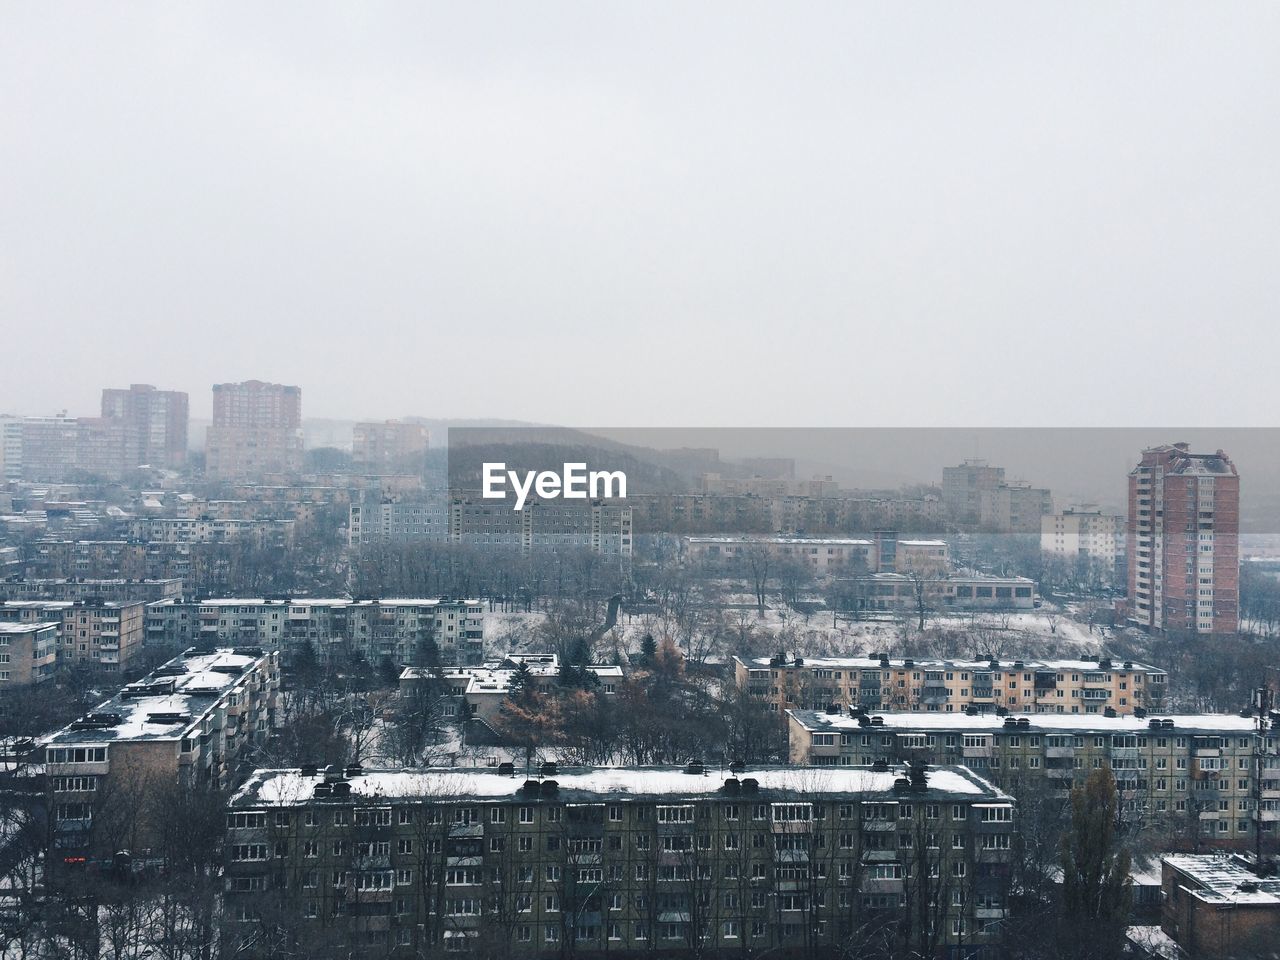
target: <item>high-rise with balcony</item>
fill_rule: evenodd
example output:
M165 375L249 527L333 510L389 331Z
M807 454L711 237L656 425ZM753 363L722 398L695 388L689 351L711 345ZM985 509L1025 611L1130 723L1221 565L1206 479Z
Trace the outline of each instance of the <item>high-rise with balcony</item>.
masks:
M243 480L260 479L267 476L295 474L301 470L303 447L301 428L301 387L252 380L239 383L216 384L213 388L213 419L206 438L206 475L213 480Z
M1185 442L1144 449L1140 463L1129 473L1129 504L1127 534L1129 544L1127 613L1130 621L1147 629L1182 631L1204 634L1235 633L1239 626L1239 477L1233 461L1221 450L1208 454L1193 454Z

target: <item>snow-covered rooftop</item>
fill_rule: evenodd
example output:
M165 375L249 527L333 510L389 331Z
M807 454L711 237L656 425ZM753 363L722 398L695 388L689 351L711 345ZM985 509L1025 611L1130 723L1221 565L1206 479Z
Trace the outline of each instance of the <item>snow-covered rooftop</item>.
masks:
M570 802L682 797L697 798L718 795L730 773L709 766L704 774L692 774L679 767L601 767L597 768L563 768L554 775L560 798ZM491 769L433 768L393 770L366 770L348 780L352 797L365 800L421 798L444 802L519 797L526 778L522 770L508 777ZM819 794L824 796L892 794L895 781L905 775L901 768L878 772L868 767L772 767L750 769L739 776L758 780L761 800ZM299 769L257 770L231 800L233 806L247 807L301 804L314 800L314 788L325 781L324 773L304 776ZM1012 802L1010 797L963 766L940 766L928 770L928 792L912 796L963 796L967 799Z
M180 739L195 727L208 712L216 707L228 691L240 684L250 668L262 659L262 654L223 648L209 652L178 656L137 682L129 684L113 697L93 709L88 716L119 717L119 723L85 726L79 720L46 737L41 744L117 742L131 740Z
M1163 861L1183 875L1181 880L1190 880L1179 884L1194 896L1206 902L1226 904L1280 905L1280 877L1260 878L1240 857L1220 854L1171 854L1163 857Z
M1218 734L1251 733L1256 731L1256 719L1230 714L1162 715L1158 718L1127 716L1108 717L1100 714L1023 714L1004 716L989 714L971 716L963 713L903 712L873 713L883 723L863 727L857 717L802 710L788 710L788 714L805 729L813 732L848 731L873 732L877 730L958 730L980 732L1004 731L1006 719L1026 720L1028 725L1011 731L1052 732L1144 733L1155 732L1150 726L1151 719L1172 720L1176 731Z

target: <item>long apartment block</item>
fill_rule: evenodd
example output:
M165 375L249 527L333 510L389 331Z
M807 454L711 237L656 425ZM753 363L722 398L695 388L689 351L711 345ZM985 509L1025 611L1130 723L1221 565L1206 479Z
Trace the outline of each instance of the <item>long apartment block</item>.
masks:
M899 760L912 757L940 763L962 763L998 783L1025 788L1029 780L1040 780L1059 796L1084 782L1091 770L1109 766L1118 781L1124 811L1165 818L1176 831L1227 844L1244 842L1254 836L1255 823L1265 836L1274 836L1280 815L1280 720L1218 714L1153 717L1052 714L1028 716L892 713L855 715L793 710L787 712L791 763L824 767L857 766L880 759Z
M437 598L432 599L304 598L291 599L227 598L203 600L188 606L196 610L198 643L205 644L259 644L275 649L309 642L322 660L342 652L357 652L374 664L388 658L397 663L413 663L424 657L433 642L442 666L477 664L483 657L483 611L480 600ZM173 604L162 611L157 607L156 622L179 623Z
M50 800L50 823L56 855L72 861L95 853L127 849L139 854L150 845L156 825L150 811L163 813L165 790L183 785L231 786L244 777L244 759L251 745L266 738L276 724L280 678L277 653L257 649L219 649L208 652L187 651L126 687L82 717L41 741Z
M1130 715L1137 709L1160 710L1167 697L1167 673L1152 666L1131 661L1040 660L986 661L873 657L829 658L733 658L738 687L769 703L776 712L787 709L823 710L830 706L899 711L953 713L972 708L989 712L998 707L1017 713L1096 714Z
M313 943L412 956L443 949L481 956L542 957L602 954L684 956L726 952L798 956L863 937L929 955L950 946L978 947L997 939L1009 885L1014 806L1012 798L964 767L801 770L791 768L721 771L695 764L682 768L542 768L535 779L506 765L496 769L343 770L258 770L230 802L226 841L226 947L251 958L267 947L262 931L283 932L304 949Z

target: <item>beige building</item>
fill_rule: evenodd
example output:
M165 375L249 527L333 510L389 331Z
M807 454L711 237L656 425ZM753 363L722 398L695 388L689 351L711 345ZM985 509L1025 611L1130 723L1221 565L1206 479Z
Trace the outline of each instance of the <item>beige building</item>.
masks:
M850 714L792 710L787 712L791 763L821 766L859 766L883 757L892 761L915 757L931 763L963 763L979 774L1018 792L1027 789L1029 781L1040 782L1059 796L1084 782L1091 770L1109 766L1119 786L1121 815L1139 816L1149 824L1162 826L1186 842L1210 842L1229 847L1250 845L1257 829L1266 838L1275 838L1280 802L1280 730L1273 726L1260 733L1254 718L1222 714L1152 717L1055 714L1017 716L917 713ZM1258 781L1258 753L1268 753Z
M1114 567L1123 556L1125 518L1104 513L1094 506L1071 508L1060 513L1044 515L1041 520L1041 549L1044 553L1072 561L1083 559Z
M842 582L849 587L852 609L870 614L879 613L916 614L922 607L928 612L991 610L1017 611L1033 609L1037 604L1035 582L1025 577L1005 577L963 573L921 576L914 573L893 573L886 572L848 578Z
M543 768L536 778L506 769L259 770L231 800L228 817L224 949L250 959L271 955L264 928L295 943L399 957L456 953L521 960L559 956L819 956L877 930L900 956L997 943L1008 904L1015 810L1013 799L964 767L835 769L818 773L787 768L720 770L692 764L685 768Z
M126 850L143 857L154 840L156 810L162 811L165 790L183 785L234 786L248 772L240 768L254 744L265 739L276 724L280 676L277 654L254 649L221 649L208 652L189 651L128 686L85 716L41 741L47 781L53 848L51 856L73 864L85 856Z
M274 649L310 642L321 660L354 651L375 665L385 658L399 664L412 663L427 656L429 645L434 644L442 665L478 664L483 658L483 609L479 600L387 598L383 599L315 598L281 599L243 598L207 599L192 605L198 612L198 631L202 643L262 645Z
M429 432L423 425L392 420L380 422L359 422L353 426L352 463L357 472L369 474L387 474L416 473L422 471L425 455L429 446Z
M945 573L949 564L948 545L944 540L898 539L892 534L877 535L873 538L816 538L755 536L723 537L684 537L682 541L685 557L696 562L722 562L749 561L753 555L762 554L773 562L797 562L812 569L816 575L909 571L932 574Z
M297 474L302 468L303 442L301 428L301 388L253 380L240 383L216 384L213 388L213 419L206 435L206 474L211 480L228 481L260 478L266 475Z
M0 622L0 696L5 690L42 683L52 678L56 670L57 642L60 625L55 621L42 620L31 622Z
M1167 700L1167 673L1154 667L1130 661L1033 660L979 661L874 657L860 658L758 658L747 661L734 657L736 685L780 711L791 709L824 710L829 707L937 713L961 713L970 708L991 712L998 708L1025 714L1133 714L1135 710L1162 708Z

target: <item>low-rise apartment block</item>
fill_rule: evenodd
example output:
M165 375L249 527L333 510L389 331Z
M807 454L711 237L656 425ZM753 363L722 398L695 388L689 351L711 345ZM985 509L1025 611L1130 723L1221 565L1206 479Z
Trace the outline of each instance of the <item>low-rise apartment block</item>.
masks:
M818 575L910 571L938 575L944 573L949 566L948 545L944 540L898 540L892 533L872 539L849 538L751 537L685 537L682 541L686 557L694 561L749 561L753 555L762 555L772 562L795 562L810 568Z
M562 669L558 654L514 654L502 660L471 666L461 666L436 670L409 666L400 674L399 687L402 696L412 696L416 688L425 683L438 682L446 695L455 701L455 709L446 714L469 718L489 724L496 718L511 691L512 681L519 675L522 664L527 670L528 682L540 693L552 692ZM594 664L583 667L598 680L598 690L606 696L614 695L623 678L623 668L618 665Z
M84 858L124 850L143 856L155 838L155 811L164 809L165 790L187 785L232 786L248 772L241 768L252 744L266 738L276 723L280 675L277 654L257 649L221 649L200 653L188 651L123 689L82 718L42 740L50 808L49 815L55 859L82 865Z
M991 610L1031 610L1038 604L1035 581L1019 576L1003 577L983 574L963 573L944 575L885 572L848 578L842 581L850 587L853 610L871 613L914 613L922 607L931 612Z
M483 659L483 610L479 600L429 599L220 598L203 600L193 605L197 611L199 637L202 644L253 644L278 649L309 642L322 660L346 653L358 653L374 664L386 659L399 664L426 662L436 655L442 665L477 664Z
M1095 660L988 660L916 659L873 656L840 658L734 658L737 686L779 711L789 709L824 710L831 706L877 710L953 713L973 709L988 712L1000 707L1014 713L1101 714L1110 711L1118 715L1164 708L1169 693L1167 672L1152 666L1131 661Z
M0 600L71 600L98 599L124 601L151 601L169 598L180 598L183 594L182 578L138 579L47 578L14 578L0 580Z
M178 517L146 517L132 520L129 525L129 534L132 539L149 543L202 543L247 542L257 547L286 546L294 541L296 523L295 519L236 519L205 517L196 518Z
M1189 843L1197 839L1229 846L1244 846L1259 828L1264 837L1274 837L1280 813L1280 727L1268 722L1261 731L1256 718L1217 714L1154 717L1058 714L1019 716L913 713L851 714L795 710L787 711L791 762L819 766L856 766L882 759L898 760L914 757L937 763L962 763L998 783L1023 790L1038 782L1062 797L1074 785L1081 786L1091 770L1110 766L1120 790L1121 813L1160 822Z
M570 955L687 956L733 954L811 956L828 947L866 941L886 945L893 955L932 955L963 945L967 951L996 941L1007 906L1015 813L1012 798L963 767L803 771L785 767L719 772L694 763L685 768L543 768L536 779L517 776L509 763L497 769L339 770L259 770L232 799L227 817L225 947L254 958L268 949L261 930L286 931L290 941L413 957L438 950L518 958Z
M30 600L0 601L0 622L31 624L49 622L58 623L56 652L58 665L87 665L107 673L118 673L128 668L129 663L142 649L145 633L145 604L141 601L86 600Z
M453 496L449 508L449 542L476 546L518 550L524 555L543 550L568 549L586 550L606 556L629 558L633 552L632 508L626 502L590 501L544 501L527 503L522 510L514 510L507 504L462 496Z
M0 621L0 695L7 690L41 683L52 678L56 670L57 643L60 626L59 621L14 622Z

